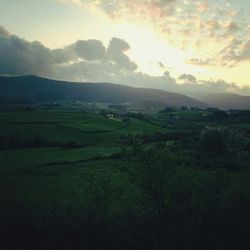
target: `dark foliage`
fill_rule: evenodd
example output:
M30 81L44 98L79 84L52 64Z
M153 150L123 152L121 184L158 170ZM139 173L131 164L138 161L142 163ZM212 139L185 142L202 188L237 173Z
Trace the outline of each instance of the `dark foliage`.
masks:
M226 151L227 147L225 133L223 130L216 128L207 128L203 130L201 134L201 147L205 150L221 153Z
M17 195L16 202L3 217L0 212L0 248L8 250L36 249L89 250L125 250L130 249L151 250L229 250L248 249L250 244L249 236L250 228L250 158L249 154L250 142L250 132L247 123L250 114L246 111L230 111L209 110L205 118L195 116L179 119L167 115L166 123L171 123L172 129L146 134L133 133L121 136L122 150L109 156L97 156L90 159L53 161L48 164L41 164L34 167L36 171L65 167L65 173L58 177L59 183L72 171L77 173L70 179L77 188L77 194L70 189L66 180L61 195L51 193L51 203L45 204L33 202L31 189L31 199L25 200ZM20 134L0 136L0 149L18 149L26 147L39 147L47 145L41 136L35 135L25 138ZM127 126L135 118L154 124L148 115L130 113L122 126ZM62 149L72 149L82 146L73 140L60 145ZM93 171L92 166L87 169L85 162L100 161L99 172ZM106 170L102 162L107 159L111 162ZM65 203L64 194L70 195L70 203ZM223 125L228 123L234 124L230 128ZM6 176L11 179L11 169ZM51 177L52 188L56 184ZM204 122L209 122L209 127Z

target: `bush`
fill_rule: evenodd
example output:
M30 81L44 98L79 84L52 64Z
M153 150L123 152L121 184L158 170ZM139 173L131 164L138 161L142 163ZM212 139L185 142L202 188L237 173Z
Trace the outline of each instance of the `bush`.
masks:
M80 147L77 143L76 141L69 141L67 142L61 146L63 150L64 149L70 149L79 148Z
M225 152L227 148L226 139L226 138L225 134L223 130L218 128L205 128L201 133L201 145L202 149L210 151L219 152L217 153Z

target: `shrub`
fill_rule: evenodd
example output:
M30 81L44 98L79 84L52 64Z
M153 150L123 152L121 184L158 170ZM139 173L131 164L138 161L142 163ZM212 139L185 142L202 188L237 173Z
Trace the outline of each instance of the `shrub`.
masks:
M225 134L223 130L218 128L205 128L201 133L201 145L202 149L210 151L219 152L219 153L224 152L226 151L227 147Z
M76 141L69 141L67 142L61 146L63 150L64 149L68 149L79 148L80 147L77 143Z

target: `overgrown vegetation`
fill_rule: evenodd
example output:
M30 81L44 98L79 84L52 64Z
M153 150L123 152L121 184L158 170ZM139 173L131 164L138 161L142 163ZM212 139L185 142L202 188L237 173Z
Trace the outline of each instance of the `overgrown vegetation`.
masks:
M93 250L98 249L189 250L225 250L248 249L250 244L249 238L250 226L250 154L249 150L250 140L249 111L229 111L190 109L184 108L180 110L168 109L156 114L121 114L118 106L112 106L112 116L106 111L100 114L78 110L36 110L2 112L0 116L0 189L1 198L0 217L0 249L80 249ZM119 110L117 115L113 109Z

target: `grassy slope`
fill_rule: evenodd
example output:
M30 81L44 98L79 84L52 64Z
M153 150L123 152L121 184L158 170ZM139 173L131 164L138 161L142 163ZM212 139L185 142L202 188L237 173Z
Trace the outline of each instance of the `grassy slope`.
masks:
M79 199L80 195L86 188L83 180L94 173L102 179L103 174L116 181L120 185L123 190L127 189L131 196L134 191L129 190L130 185L122 170L122 166L128 164L117 160L109 160L89 161L77 163L77 161L89 160L98 157L108 156L115 152L119 152L120 148L117 144L121 135L129 133L153 133L157 131L182 130L195 128L195 126L204 127L205 123L193 120L198 113L173 113L178 119L173 119L167 114L161 114L156 116L154 121L167 127L164 129L159 126L148 123L137 119L131 118L128 124L118 121L112 120L100 115L84 113L41 112L38 111L34 112L8 112L0 114L0 135L19 133L26 137L30 137L34 135L38 135L49 141L57 141L64 142L74 140L83 143L90 144L90 146L85 148L64 150L59 148L44 148L0 151L0 193L3 202L10 205L5 207L13 206L16 202L28 200L28 202L44 202L44 206L49 206L50 202L54 202L55 197L60 200L69 204L72 199ZM60 163L57 165L48 165L56 162ZM66 161L73 164L62 164Z
M82 213L86 210L89 203L97 189L101 189L106 186L105 182L119 190L123 194L113 198L109 205L113 215L117 214L127 209L132 209L136 210L139 194L138 188L131 184L126 174L122 171L122 167L129 164L118 160L106 160L92 161L84 163L77 163L68 165L44 166L34 166L33 158L30 162L24 160L19 166L15 164L6 171L0 175L0 187L1 203L5 205L0 207L0 220L7 218L14 218L13 215L19 218L27 218L31 220L41 219L35 224L46 223L50 221L50 216L62 216L66 219L74 220L74 217L80 218Z
M131 133L153 133L156 131L162 131L162 128L136 119L130 119L129 125L119 121L115 121L99 115L94 114L76 113L48 112L10 112L8 113L1 113L0 118L0 135L15 134L20 134L25 138L30 138L33 136L39 136L44 140L50 142L56 142L63 143L74 140L80 143L92 145L92 144L105 145L116 145L121 135Z
M0 135L21 134L23 138L28 138L37 135L43 139L51 142L56 141L63 142L75 140L80 143L90 144L90 146L85 148L64 150L59 148L52 147L46 148L24 149L0 151L0 189L1 201L6 205L0 209L5 210L0 216L3 216L16 207L27 206L31 209L39 208L46 210L53 210L56 203L65 208L72 206L72 203L78 202L80 206L84 206L84 199L87 197L89 188L89 178L95 174L97 182L107 178L114 184L118 186L122 189L125 196L129 196L131 198L121 197L122 201L134 200L133 196L136 195L136 188L131 185L128 180L126 174L121 170L123 165L129 164L116 160L111 160L87 161L96 157L108 156L115 152L119 152L120 148L117 144L121 135L131 133L152 133L163 130L161 127L155 126L137 119L131 118L128 124L119 121L111 120L100 115L83 113L41 112L38 111L34 112L11 112L1 113L0 118ZM120 205L114 202L114 210L126 204ZM68 164L63 164L64 161L70 161L76 163ZM58 161L59 165L47 165ZM86 160L86 162L78 163L76 162ZM92 145L94 142L97 146Z

